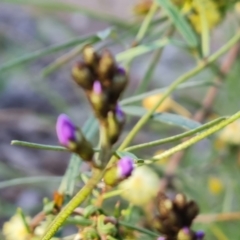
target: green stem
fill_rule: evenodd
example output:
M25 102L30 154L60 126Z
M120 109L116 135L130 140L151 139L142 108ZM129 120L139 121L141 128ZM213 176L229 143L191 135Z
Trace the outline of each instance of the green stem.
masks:
M166 151L161 154L154 156L154 158L152 161L152 162L161 160L162 159L170 156L177 152L187 148L192 145L207 137L220 130L226 126L240 118L240 111L239 111L227 119L217 124L209 129L205 130L205 131L200 133L196 136Z
M159 58L161 57L162 51L164 49L159 49L154 55L144 76L143 79L140 84L136 92L136 94L140 94L140 93L144 92L144 91L147 87L149 80L152 76L156 67L159 62Z
M148 230L146 229L141 228L136 226L137 225L132 225L128 223L121 221L118 222L118 223L123 226L137 231L148 235L154 237L159 237L159 234Z
M168 87L162 87L164 88L160 88L149 91L145 93L139 94L138 95L127 98L120 101L121 105L125 105L132 104L132 103L140 101L145 98L149 96L151 96L155 94L162 93L166 91ZM193 81L185 83L179 85L176 89L183 89L196 87L200 86L211 85L215 84L211 81L207 80L208 81Z
M209 57L206 61L202 62L197 66L195 68L184 74L171 84L164 94L163 95L149 111L139 120L133 128L125 139L120 146L118 150L120 151L127 147L131 142L138 132L143 126L149 120L151 116L156 110L163 102L175 89L178 86L182 83L188 80L192 77L199 73L201 71L207 66L211 64L215 61L222 55L226 52L235 44L240 40L240 30L239 30L232 39L231 39L220 49L215 53ZM114 163L115 159L111 161Z
M86 184L71 200L62 210L51 223L45 233L41 240L50 240L54 235L60 227L61 227L68 217L74 210L76 208L88 197L96 185L102 178L104 175L105 171L100 171L100 172L96 170L96 171Z
M129 148L124 149L124 151L131 151L144 148L156 146L167 143L179 140L183 138L187 137L200 132L201 131L205 130L226 119L226 117L221 117L208 123L197 128L184 133L180 134L170 137L163 139L158 140L146 143L136 145L128 147Z

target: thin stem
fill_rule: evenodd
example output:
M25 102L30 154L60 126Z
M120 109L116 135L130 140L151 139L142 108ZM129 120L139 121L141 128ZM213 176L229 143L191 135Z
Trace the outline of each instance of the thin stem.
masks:
M125 105L132 104L132 103L140 101L145 98L152 95L165 92L168 88L169 87L162 87L164 88L160 88L149 91L145 93L140 94L135 96L124 99L120 101L121 105ZM213 84L213 82L208 80L206 81L195 81L184 83L179 85L176 89L183 89L196 87L200 86L211 85Z
M201 131L205 130L226 119L226 117L221 117L208 123L197 128L184 133L180 134L170 137L163 139L158 140L146 143L131 146L125 149L125 151L131 151L139 149L151 147L156 146L167 143L179 140L183 138L187 137L200 132Z
M159 49L154 55L145 74L142 81L141 82L137 90L136 89L136 94L140 94L140 93L144 92L144 91L146 88L148 84L149 80L152 76L161 56L162 52L163 49Z
M100 171L96 170L95 174L91 177L84 187L79 191L63 209L51 223L47 229L44 235L41 239L42 240L50 240L54 235L60 227L61 227L68 217L74 210L76 208L85 200L92 191L96 185L102 178L103 177L105 172L104 170L99 172Z
M159 237L159 234L148 230L143 228L137 227L136 225L132 225L128 223L121 221L118 222L118 223L123 226L137 231L143 233L144 233L150 236L155 237Z
M152 161L152 162L161 160L162 159L170 156L177 152L187 148L188 147L211 135L216 132L220 130L229 124L240 118L240 111L239 111L227 119L217 124L209 129L205 130L205 131L200 133L196 136L166 151L161 154L154 156L154 158Z
M175 89L178 85L188 80L192 77L199 73L201 71L207 66L214 62L215 61L235 44L240 40L240 30L239 30L234 37L227 42L224 46L215 53L209 57L206 61L201 63L196 67L188 72L184 74L171 84L169 87L163 95L149 111L139 120L133 128L125 139L120 146L118 150L120 151L127 147L131 142L138 132L143 126L149 120L151 116L156 110L163 102Z
M230 212L228 213L209 214L202 214L197 217L194 221L200 223L204 223L208 224L212 222L231 221L236 221L240 220L240 212Z

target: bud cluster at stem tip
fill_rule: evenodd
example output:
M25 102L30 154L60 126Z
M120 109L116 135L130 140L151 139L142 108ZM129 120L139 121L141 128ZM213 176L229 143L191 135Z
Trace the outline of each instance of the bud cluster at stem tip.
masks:
M117 65L113 56L108 50L104 50L101 55L97 54L94 49L90 46L86 46L83 50L83 61L79 61L72 69L72 76L75 81L85 92L97 118L99 119L100 123L107 127L106 128L108 133L108 139L110 144L114 144L118 139L120 135L124 122L124 115L118 103L119 98L122 93L126 87L128 82L128 78L125 70Z

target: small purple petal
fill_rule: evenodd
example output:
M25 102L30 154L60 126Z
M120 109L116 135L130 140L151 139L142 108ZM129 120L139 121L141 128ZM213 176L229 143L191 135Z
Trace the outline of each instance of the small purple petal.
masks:
M97 94L102 94L102 87L100 82L99 81L95 81L93 85L93 92Z
M59 141L62 145L67 146L69 142L69 141L73 141L76 140L75 135L76 131L76 127L75 126L71 120L67 115L63 114L60 114L57 120L56 126L56 130Z
M197 239L198 240L203 240L203 239L205 235L206 234L202 231L197 231L195 234L195 235Z
M121 75L125 75L126 73L125 69L119 66L117 69L117 73Z
M121 108L119 104L117 104L115 111L116 115L116 119L117 118L119 122L123 122L125 118L125 115Z
M164 237L161 237L157 238L157 240L166 240L166 238Z
M184 227L182 230L187 236L190 232L190 231L188 227Z
M131 158L127 156L124 156L126 157L122 157L118 162L118 165L119 177L124 179L125 178L129 177L131 175L134 168L134 160Z

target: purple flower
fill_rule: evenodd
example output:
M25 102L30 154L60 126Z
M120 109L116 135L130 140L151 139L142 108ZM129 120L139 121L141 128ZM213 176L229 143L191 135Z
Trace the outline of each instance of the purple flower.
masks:
M94 93L99 95L102 94L102 87L100 82L99 81L95 81L93 84L93 91Z
M197 231L195 234L196 239L199 240L203 240L203 239L205 235L206 234L202 231Z
M124 179L130 176L131 175L134 168L134 160L131 158L127 156L123 157L118 161L117 167L118 169L118 174L121 179Z
M166 240L166 238L164 237L158 237L157 240Z
M62 115L59 115L58 120L57 118L56 129L57 135L60 143L65 146L68 146L70 140L71 141L76 141L76 133L77 129L76 127L68 116L64 114L60 114Z

